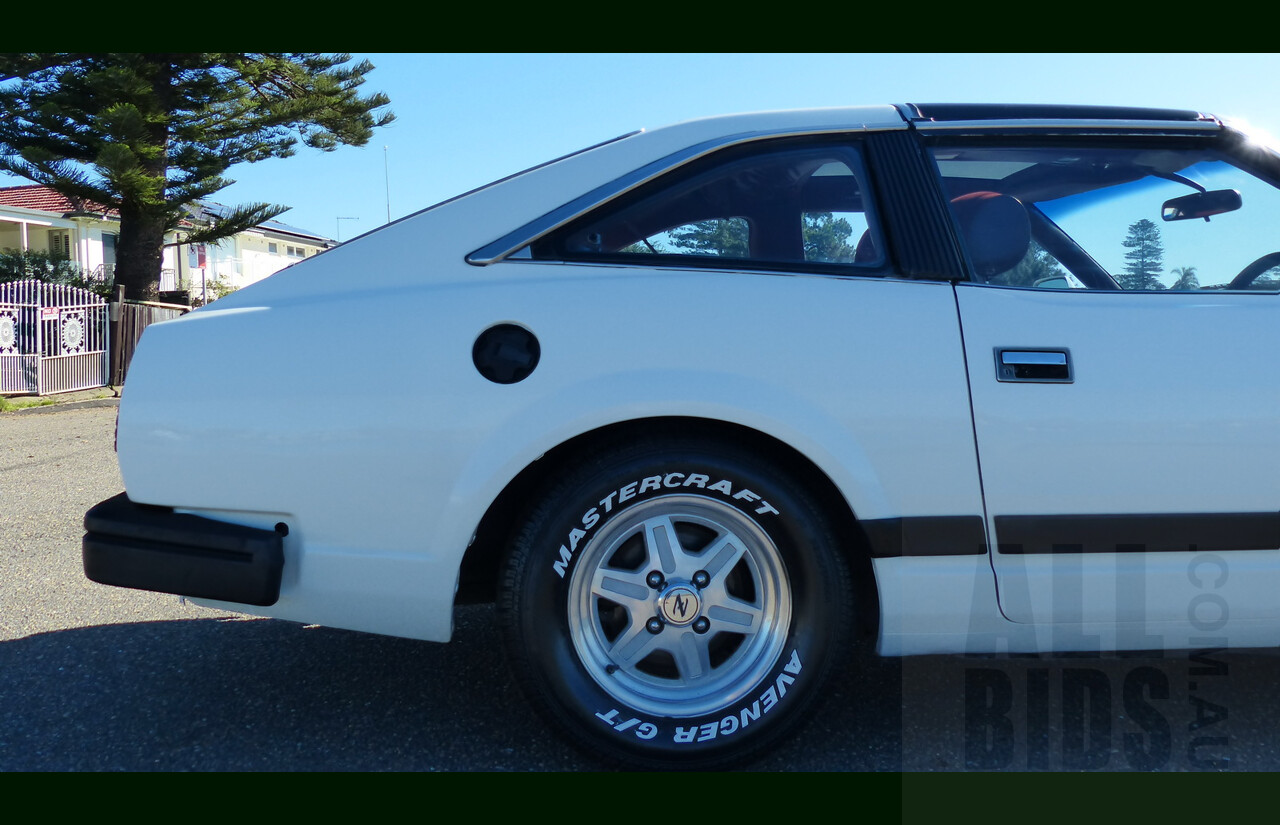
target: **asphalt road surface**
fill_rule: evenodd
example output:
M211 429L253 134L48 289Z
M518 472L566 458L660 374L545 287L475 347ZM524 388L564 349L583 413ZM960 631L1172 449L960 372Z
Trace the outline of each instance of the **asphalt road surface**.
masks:
M564 745L531 713L506 672L492 610L485 606L459 609L454 642L434 644L227 614L180 603L177 597L105 587L87 581L81 569L79 544L84 510L122 489L112 448L113 406L0 414L0 771L570 771L599 769L592 759ZM1140 770L1185 771L1260 771L1280 769L1279 657L1267 652L1145 655L1125 658L937 657L888 660L855 652L824 707L798 736L750 768L769 771Z

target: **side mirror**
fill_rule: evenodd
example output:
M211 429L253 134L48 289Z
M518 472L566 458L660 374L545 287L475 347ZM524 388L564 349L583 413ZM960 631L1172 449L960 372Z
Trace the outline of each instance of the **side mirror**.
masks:
M1167 222L1200 218L1207 220L1211 216L1238 210L1242 205L1241 194L1235 190L1213 190L1186 195L1165 201L1162 207L1162 219Z

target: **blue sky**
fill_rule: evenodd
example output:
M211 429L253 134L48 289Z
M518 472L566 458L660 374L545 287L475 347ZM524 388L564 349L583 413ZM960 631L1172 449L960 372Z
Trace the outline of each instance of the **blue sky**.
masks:
M293 157L234 167L228 174L238 182L215 197L225 204L265 201L293 207L279 220L345 241L386 223L389 208L392 220L529 166L627 132L709 115L758 110L907 102L1085 103L1186 108L1236 116L1280 136L1280 55L1040 54L425 54L354 54L375 63L365 88L388 93L397 122L377 132L368 146L325 153L303 148Z

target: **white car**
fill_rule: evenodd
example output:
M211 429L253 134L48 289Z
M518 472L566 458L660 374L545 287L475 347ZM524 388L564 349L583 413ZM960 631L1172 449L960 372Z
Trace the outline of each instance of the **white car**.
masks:
M188 595L217 608L416 639L448 641L455 603L496 599L515 677L550 723L601 759L642 767L719 767L749 759L798 726L860 630L886 655L1269 646L1280 644L1280 389L1271 360L1280 349L1280 157L1214 116L1189 111L1037 106L902 105L730 116L626 135L513 176L402 219L148 332L130 368L118 424L118 457L127 491L86 515L85 571L96 582Z

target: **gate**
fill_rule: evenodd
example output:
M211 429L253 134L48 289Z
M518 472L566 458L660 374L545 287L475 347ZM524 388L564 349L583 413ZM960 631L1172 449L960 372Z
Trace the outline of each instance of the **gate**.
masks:
M122 301L119 306L119 330L115 346L115 365L116 375L111 383L119 385L125 382L130 361L146 328L151 324L179 317L190 311L190 307L180 305L154 302Z
M106 386L109 379L107 303L89 290L28 280L0 284L0 394L32 394L45 395Z

